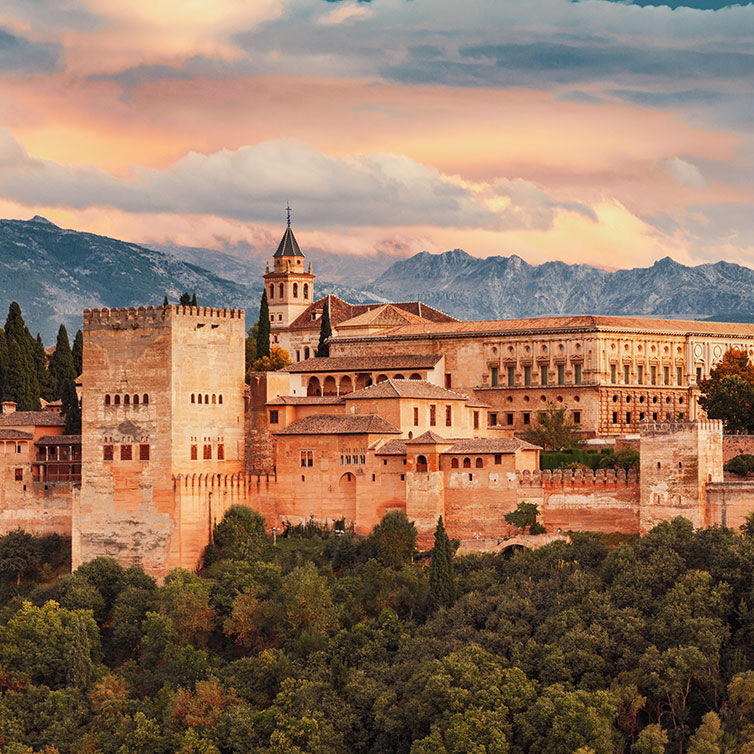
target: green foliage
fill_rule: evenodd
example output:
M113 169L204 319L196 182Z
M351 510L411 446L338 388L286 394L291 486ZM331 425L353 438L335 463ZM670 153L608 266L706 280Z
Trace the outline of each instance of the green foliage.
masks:
M667 744L669 739L667 734L659 724L655 723L646 726L640 733L637 739L631 747L631 754L665 754Z
M332 335L332 328L330 316L330 300L329 295L324 302L322 312L320 324L320 332L318 345L316 353L316 357L325 357L329 356L329 346L327 341Z
M40 396L49 401L57 398L57 393L55 385L47 367L47 359L44 345L40 334L38 334L36 339L32 342L32 352L36 377L40 392Z
M287 351L278 346L272 346L269 356L256 359L251 365L250 371L276 371L283 368L291 363L289 355Z
M699 402L710 418L723 420L727 433L754 433L754 385L739 374L734 374L723 377L709 386L709 392L699 398Z
M744 476L750 473L754 473L754 455L746 454L739 454L728 461L724 466L725 471L739 475Z
M430 601L435 608L442 607L450 607L456 600L456 585L453 564L454 551L444 526L442 515L438 519L434 535L434 544L431 552L430 571Z
M583 441L577 427L567 416L568 408L566 404L557 404L553 402L547 404L546 409L538 412L536 422L527 429L524 434L524 439L549 451L560 451L580 447Z
M64 325L60 325L55 349L50 359L49 372L55 399L60 399L63 395L64 390L69 382L75 383L78 373L74 365L73 355L70 346L67 331Z
M374 541L379 560L386 567L398 567L412 560L416 547L417 532L414 523L409 520L404 511L391 511L384 515L381 521L374 529L371 535Z
M8 368L6 373L4 390L6 398L16 402L18 410L23 411L41 410L40 400L41 394L37 371L37 364L35 357L37 345L25 324L19 305L14 301L10 306L5 328L5 334L8 351Z
M22 576L34 570L39 564L39 552L37 544L33 537L19 528L0 537L0 574L15 579L17 585L21 583Z
M603 455L599 463L599 468L606 469L611 468L622 469L626 471L633 470L638 470L640 466L640 455L639 450L626 445L622 445L615 448L613 452Z
M256 337L256 358L259 359L270 356L270 334L271 328L269 306L266 287L263 292L260 304L259 316L258 321L259 325Z
M62 412L65 419L64 433L68 435L81 435L81 407L76 388L74 379L72 378L63 384L61 399L62 403Z
M245 505L234 505L226 511L221 521L215 527L213 533L213 541L221 556L227 558L250 561L258 559L268 543L268 538L266 532L266 522L263 516Z
M192 297L187 291L181 294L179 301L179 306L192 306Z
M80 328L76 333L72 347L72 357L74 365L74 370L77 378L83 371L83 334Z
M533 535L546 533L545 527L537 521L539 514L538 504L522 501L517 506L515 510L504 516L504 520L509 524L526 532Z
M571 448L563 451L542 451L540 454L540 469L545 470L563 469L568 468L584 467L594 470L600 467L600 461L608 454L603 451L588 450L583 448Z
M247 382L252 363L257 359L257 340L259 332L260 323L258 319L251 328L249 328L245 342L245 373L247 377Z

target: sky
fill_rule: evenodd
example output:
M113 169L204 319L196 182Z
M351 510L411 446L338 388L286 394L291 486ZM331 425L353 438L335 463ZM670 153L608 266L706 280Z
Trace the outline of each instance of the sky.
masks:
M517 254L533 264L553 260L617 268L646 266L667 255L687 265L726 260L754 267L754 5L698 0L461 0L5 0L0 3L0 217L26 219L39 213L60 225L142 243L238 248L239 241L273 250L284 226L288 201L301 247L356 254L438 252L459 247L478 257Z

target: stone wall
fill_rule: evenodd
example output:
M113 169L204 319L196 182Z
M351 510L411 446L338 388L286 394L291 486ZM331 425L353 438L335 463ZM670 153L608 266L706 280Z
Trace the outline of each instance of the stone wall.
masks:
M723 462L726 463L732 458L741 454L747 454L754 455L754 435L729 435L727 434L723 436Z

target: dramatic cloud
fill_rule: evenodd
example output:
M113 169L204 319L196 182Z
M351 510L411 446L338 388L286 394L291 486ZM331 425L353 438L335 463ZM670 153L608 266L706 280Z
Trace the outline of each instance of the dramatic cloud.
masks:
M62 45L50 42L36 43L0 28L0 74L21 75L33 75L53 72L61 66Z

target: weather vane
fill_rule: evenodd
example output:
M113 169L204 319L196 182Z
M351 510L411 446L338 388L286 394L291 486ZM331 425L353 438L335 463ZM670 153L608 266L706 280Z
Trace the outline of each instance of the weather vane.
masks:
M291 208L289 202L287 202L286 210L287 214L287 227L289 227L290 229L291 223Z

